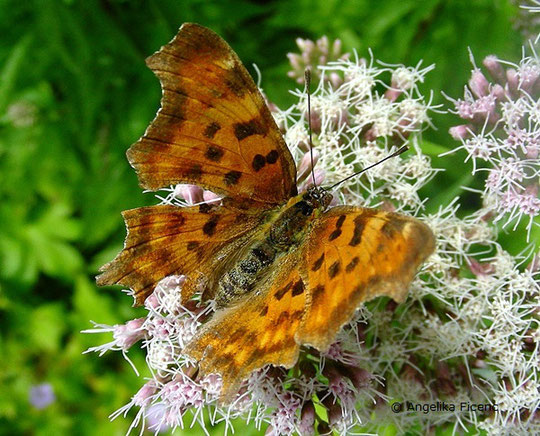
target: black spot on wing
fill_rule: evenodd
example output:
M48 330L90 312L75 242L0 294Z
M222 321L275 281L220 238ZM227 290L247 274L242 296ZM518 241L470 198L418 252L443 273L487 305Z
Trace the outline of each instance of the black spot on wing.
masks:
M214 162L219 162L222 158L224 154L223 150L215 146L211 145L209 145L205 153L205 157Z
M356 256L348 263L345 269L346 272L348 273L352 272L355 269L359 262L359 257Z
M266 156L266 163L271 164L273 164L277 162L279 155L277 151L278 150L271 150Z
M256 154L253 159L252 162L252 167L256 173L257 172L260 171L265 165L266 164L266 160L264 156L260 154Z
M283 297L289 290L292 286L293 284L294 283L290 282L288 284L279 290L274 294L274 296L278 301L282 299Z
M313 264L311 271L315 272L319 270L324 260L325 255L323 252L321 255Z
M264 135L267 133L267 129L264 128L259 119L253 119L249 121L242 123L236 123L233 125L235 137L240 141L248 137L255 135Z
M288 321L290 316L291 315L287 312L281 312L277 320L276 321L276 325L279 325Z
M304 285L302 281L300 280L294 284L292 291L292 295L293 297L301 294L304 292Z
M200 164L196 163L191 166L186 172L186 176L189 178L193 180L199 180L203 174L202 167Z
M264 317L268 312L268 305L265 305L261 311L259 312L259 316Z
M208 124L205 129L203 133L204 136L209 139L213 139L215 135L221 128L220 124L216 122L211 122L213 123Z
M336 227L337 229L341 228L346 218L346 216L345 215L341 215L338 219L336 223Z
M243 71L241 66L237 64L233 68L226 73L225 83L228 89L232 91L237 97L241 97L249 90L243 77Z
M224 179L224 181L227 186L231 186L236 185L239 181L242 175L242 173L234 170L225 174Z
M219 219L218 215L213 215L204 225L202 230L204 234L208 236L212 236L215 232L217 224Z
M328 274L331 280L332 279L340 272L341 266L340 261L335 261L328 269Z
M349 243L350 246L357 246L361 241L363 231L365 227L366 222L366 218L363 216L357 216L354 220L354 228L353 235Z
M213 208L210 204L206 203L203 203L199 205L199 213L206 214L210 212Z
M198 248L200 244L199 243L198 241L189 241L187 244L187 249L188 251L192 251Z
M332 241L339 237L341 235L342 231L341 229L337 228L329 235L329 241Z
M319 298L325 292L325 288L324 285L320 284L318 285L312 289L311 293L312 295L312 299L315 300Z

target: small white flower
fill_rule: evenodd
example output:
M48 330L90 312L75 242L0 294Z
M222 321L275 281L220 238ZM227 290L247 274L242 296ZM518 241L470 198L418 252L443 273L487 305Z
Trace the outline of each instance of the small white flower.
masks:
M148 364L151 368L156 370L162 372L166 371L169 366L174 363L174 348L171 343L166 341L153 340L148 342L148 347L147 360Z

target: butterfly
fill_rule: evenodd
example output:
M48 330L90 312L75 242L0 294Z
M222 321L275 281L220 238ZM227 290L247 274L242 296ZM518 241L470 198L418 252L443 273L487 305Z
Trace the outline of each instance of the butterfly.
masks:
M298 194L295 162L259 90L236 54L221 37L201 25L186 23L173 40L147 59L147 64L160 80L163 92L160 109L145 133L127 152L128 160L136 171L142 188L155 190L181 183L196 184L223 197L220 203L183 207L160 205L139 208L122 212L128 232L124 248L113 261L103 266L97 280L98 285L122 284L132 289L136 305L142 304L160 280L171 275L184 275L186 279L181 290L182 301L187 302L198 292L204 300L214 299L217 309L181 352L198 361L200 376L214 372L222 376L222 398L229 401L251 372L268 364L290 368L297 362L301 345L324 351L331 345L343 325L350 321L360 304L377 296L386 295L398 302L404 301L409 286L419 267L434 250L434 237L428 226L413 218L380 210L351 206L329 207L333 195L320 187L312 186L305 192Z

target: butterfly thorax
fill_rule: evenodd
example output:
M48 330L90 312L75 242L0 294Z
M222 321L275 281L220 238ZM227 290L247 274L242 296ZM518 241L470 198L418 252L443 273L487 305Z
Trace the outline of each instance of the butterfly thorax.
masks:
M255 241L250 244L231 268L219 279L215 299L218 307L225 307L229 306L245 295L255 290L257 285L268 278L273 266L280 261L283 256L298 246L304 239L314 219L318 217L326 210L332 199L332 195L320 188L312 186L304 193L290 199L288 203L277 211L270 213L265 232Z

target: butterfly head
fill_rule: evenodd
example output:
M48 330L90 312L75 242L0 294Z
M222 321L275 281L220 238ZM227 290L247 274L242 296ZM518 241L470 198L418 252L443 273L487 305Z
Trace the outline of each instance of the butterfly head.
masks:
M310 185L302 196L302 200L306 203L313 209L320 209L323 211L327 209L333 199L333 195L328 192L324 188L313 185Z

